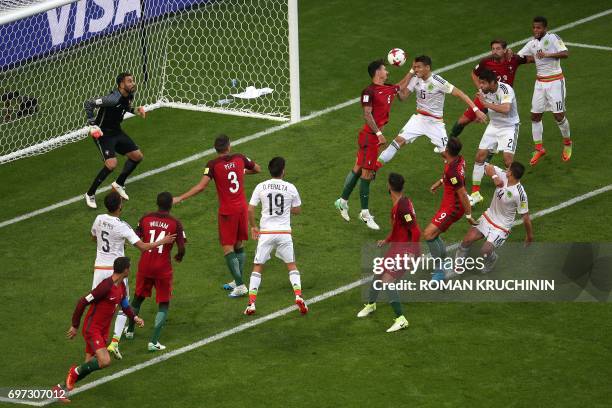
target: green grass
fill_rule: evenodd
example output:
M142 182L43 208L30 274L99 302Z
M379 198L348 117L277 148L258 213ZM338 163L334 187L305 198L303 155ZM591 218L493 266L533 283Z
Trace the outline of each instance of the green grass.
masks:
M73 405L109 407L118 404L156 406L433 406L607 406L611 396L608 380L612 374L609 337L612 311L608 304L541 303L405 304L410 329L392 336L383 332L391 323L392 312L384 303L370 320L353 318L362 301L359 288L316 304L305 318L293 313L75 396ZM303 115L354 98L368 82L365 65L397 45L411 54L430 53L437 68L485 51L492 37L504 36L509 42L529 36L530 17L545 12L553 27L605 10L606 1L590 2L579 7L565 0L545 11L528 1L519 1L495 27L478 13L487 11L461 2L410 3L391 1L375 6L368 1L330 2L312 0L300 4L300 36ZM357 132L362 123L360 106L353 105L236 147L263 165L276 154L287 158L287 179L298 186L305 213L293 219L295 248L307 298L359 279L361 245L382 238L388 230L389 199L383 181L389 171L400 171L407 179L407 191L414 201L420 225L424 228L437 208L441 197L427 192L443 166L425 137L402 150L372 185L370 206L384 230L377 234L358 222L344 223L332 207L353 162ZM3 326L0 386L46 386L62 380L69 365L82 359L83 339L68 342L63 338L76 300L90 288L95 248L87 236L95 215L80 202L0 229L0 274L4 304L0 316ZM612 56L610 52L570 48L571 57L563 62L568 92L568 115L576 145L571 163L560 162L560 134L550 114L544 116L544 141L551 154L523 177L532 213L611 183L604 166L609 160L609 85L593 78L607 78ZM174 209L189 235L186 259L175 268L175 295L161 341L172 350L248 321L242 314L245 301L228 299L219 287L229 277L217 242L215 193L212 189ZM83 193L100 166L94 146L87 139L36 157L0 166L0 195L7 197L0 209L1 221ZM224 131L236 139L276 125L272 122L165 109L153 111L145 121L133 118L124 124L146 156L137 173L158 167L209 148L216 133ZM612 219L608 210L611 192L535 220L535 239L544 242L609 241ZM163 189L180 194L198 180L206 158L128 185L130 197L123 218L134 224L143 213L153 209L156 194ZM258 302L258 314L264 316L292 303L292 295L284 267L274 260L266 268ZM147 327L137 331L137 340L123 343L124 360L88 377L87 382L152 358L145 350L156 308L149 299L142 308ZM522 120L517 159L526 163L532 149L529 114L535 67L521 67L515 83ZM612 43L611 16L559 33L568 42ZM413 99L394 105L386 134L390 138L415 110ZM472 124L462 135L469 176L476 146L485 128ZM442 75L470 94L469 64ZM445 115L448 129L465 107L449 96ZM465 234L468 224L458 223L444 237L454 243ZM247 176L247 194L266 175ZM510 239L520 242L525 234L518 226ZM356 218L359 199L351 197L351 215ZM493 184L483 183L483 195L490 200ZM399 80L404 70L392 70L391 80ZM486 10L499 10L503 2L492 2ZM256 244L246 244L249 263ZM134 260L139 255L131 247L126 251ZM373 21L385 21L378 30Z

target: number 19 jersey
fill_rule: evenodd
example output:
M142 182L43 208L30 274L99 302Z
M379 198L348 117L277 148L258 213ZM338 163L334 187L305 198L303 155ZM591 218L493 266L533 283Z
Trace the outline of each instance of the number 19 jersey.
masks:
M219 201L219 214L224 215L238 214L246 210L246 199L243 182L245 169L252 170L254 167L254 162L247 157L241 154L226 154L218 157L208 162L204 171L204 175L214 179Z
M91 231L92 236L96 237L97 245L97 253L95 266L112 267L115 259L124 256L125 239L133 245L140 240L140 239L128 223L116 217L106 214L102 214L97 216L93 224Z
M260 231L269 233L280 232L291 232L290 217L291 208L301 206L301 200L298 191L294 185L281 179L277 179L273 178L258 184L253 193L249 204L256 207L261 201L262 207L260 226Z

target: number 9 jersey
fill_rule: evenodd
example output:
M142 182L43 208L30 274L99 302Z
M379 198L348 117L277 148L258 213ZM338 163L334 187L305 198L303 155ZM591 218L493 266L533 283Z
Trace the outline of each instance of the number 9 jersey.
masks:
M249 204L256 207L261 201L262 209L260 223L260 231L263 233L284 233L291 232L290 218L291 208L301 206L301 200L298 191L294 185L281 179L273 178L258 184L253 193Z

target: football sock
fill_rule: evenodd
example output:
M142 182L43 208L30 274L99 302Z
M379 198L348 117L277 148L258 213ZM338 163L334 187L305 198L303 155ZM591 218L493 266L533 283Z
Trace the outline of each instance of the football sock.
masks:
M360 196L361 208L364 209L368 209L369 203L369 193L371 180L360 179Z
M234 250L234 254L235 253L238 260L240 273L241 276L244 276L244 267L246 256L244 249L244 247L242 247Z
M459 123L460 122L455 122L449 135L449 139L451 137L458 137L462 132L465 127L465 126Z
M258 289L261 283L261 274L257 272L253 271L250 278L249 285L249 303L254 303L256 300Z
M477 163L477 161L474 165L473 169L472 182L472 192L474 192L479 191L480 187L481 181L484 175L484 167L485 169L484 163Z
M121 338L124 328L128 318L127 317L123 312L124 311L120 310L117 315L115 321L113 340L118 342Z
M156 314L154 327L153 334L150 341L154 344L158 343L160 337L161 331L163 327L167 317L169 306L169 302L163 302L159 304L158 313Z
M383 162L381 163L386 163L393 159L393 158L397 152L401 147L395 140L379 155L378 161Z
M403 315L402 305L401 304L399 300L399 296L397 291L388 289L387 291L387 295L389 300L389 302L393 310L396 315L396 317L399 317Z
M561 134L564 139L569 139L570 137L570 127L568 119L564 117L564 119L559 122L557 122L557 124L560 130Z
M92 372L93 372L100 369L99 364L96 358L95 357L88 361L89 362L84 363L76 368L76 372L78 375L77 381L79 381L83 379Z
M470 247L463 247L463 243L462 245L461 243L456 251L455 256L456 259L462 259L466 257L470 249Z
M447 254L446 253L446 249L445 244L441 238L440 236L439 236L435 238L427 241L427 244L430 250L432 257L439 258L445 258Z
M536 122L532 121L532 133L534 144L536 144L536 150L540 150L541 148L543 136L543 126L542 121ZM540 149L538 149L537 145L540 145Z
M360 174L356 173L351 170L347 176L346 177L343 187L342 195L341 196L344 200L348 200L358 180L359 180Z
M225 255L225 260L229 270L236 284L236 286L240 286L244 284L242 278L240 271L239 261L237 256L233 251Z
M124 186L125 182L127 178L134 170L138 165L141 162L134 161L130 159L128 159L125 163L122 171L116 181L119 185Z
M494 153L490 151L489 151L485 160L486 163L491 163L492 160L494 156Z
M377 281L380 282L380 279L373 279L371 285L369 289L368 300L368 304L371 304L376 303L379 293L379 291L375 288L375 284Z
M289 279L294 291L294 293L297 297L302 295L301 287L301 283L300 272L297 270L293 270L289 272Z
M97 189L112 171L105 166L103 166L103 167L95 178L87 193L90 196L94 196Z
M141 306L145 298L143 297L135 296L133 300L132 299L131 307L135 315L138 315ZM135 324L133 320L128 321L128 327L127 331L130 332L134 332L134 330Z

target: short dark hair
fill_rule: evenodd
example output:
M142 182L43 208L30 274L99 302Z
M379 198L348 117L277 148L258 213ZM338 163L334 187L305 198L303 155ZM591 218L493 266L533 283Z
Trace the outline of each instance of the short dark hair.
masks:
M414 60L415 64L416 62L420 62L431 67L432 65L432 61L430 57L426 55L420 55L422 56L417 56Z
M270 173L272 177L281 177L283 172L285 168L285 159L282 157L275 157L269 161L268 168Z
M173 197L171 193L167 192L162 192L158 194L157 199L157 205L159 210L164 211L170 211L172 207L173 201Z
M127 77L132 77L133 75L129 72L122 72L117 76L116 81L117 86L121 84L125 79Z
M500 44L504 50L505 49L507 48L507 43L505 40L497 38L491 41L490 44L491 48L494 44Z
M450 155L454 157L458 156L462 148L462 144L460 140L456 137L451 137L448 141L446 148Z
M489 82L495 81L498 79L497 78L496 74L492 71L488 69L484 69L479 73L478 77L481 81L482 80Z
M390 173L388 177L388 182L390 186L392 191L397 192L402 192L403 190L404 185L405 181L404 177L400 174L396 173Z
M228 150L228 149L230 145L230 140L228 136L224 134L221 134L216 137L214 144L214 147L217 152L218 153L222 153Z
M546 17L542 16L537 16L533 18L533 23L539 23L543 24L544 27L546 27L548 26L548 22Z
M104 200L104 204L107 209L109 213L113 213L119 209L121 205L122 201L122 199L118 192L114 191L110 191L105 197Z
M519 162L515 161L513 162L512 162L509 168L512 174L515 179L520 180L522 177L525 171L525 169L524 165Z
M114 260L113 267L114 274L115 273L122 273L127 269L130 267L130 258L128 257L119 257Z
M368 73L371 78L372 78L376 75L375 74L380 67L385 65L384 60L382 59L377 59L379 60L372 61L368 66Z

